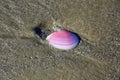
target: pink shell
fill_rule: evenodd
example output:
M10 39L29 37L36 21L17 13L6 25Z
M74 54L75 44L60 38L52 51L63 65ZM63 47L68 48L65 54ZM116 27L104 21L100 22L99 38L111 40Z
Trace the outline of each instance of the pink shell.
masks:
M79 41L79 40L78 36L71 32L66 30L59 30L61 31L54 32L49 35L46 39L47 41L48 39L49 44L56 48L66 50L74 48L78 45Z

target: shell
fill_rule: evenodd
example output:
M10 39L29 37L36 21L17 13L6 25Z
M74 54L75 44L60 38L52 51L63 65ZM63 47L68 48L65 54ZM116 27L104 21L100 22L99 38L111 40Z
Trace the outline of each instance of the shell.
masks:
M59 30L61 31L54 32L47 36L46 40L48 40L49 44L56 48L64 50L67 50L75 48L79 43L80 40L78 36L74 33L66 30Z

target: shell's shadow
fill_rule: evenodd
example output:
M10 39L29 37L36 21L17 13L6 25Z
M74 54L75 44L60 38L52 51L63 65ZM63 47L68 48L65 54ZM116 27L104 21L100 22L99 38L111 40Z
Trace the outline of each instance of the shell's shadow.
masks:
M48 35L48 34L50 31L51 30L46 30L44 25L40 24L38 25L34 28L33 29L33 30L35 33L36 34L43 40L45 40Z

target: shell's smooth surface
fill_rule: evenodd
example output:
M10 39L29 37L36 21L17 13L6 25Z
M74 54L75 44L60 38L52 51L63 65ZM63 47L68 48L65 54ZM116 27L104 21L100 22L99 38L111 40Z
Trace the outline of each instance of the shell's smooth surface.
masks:
M49 44L56 48L66 50L74 48L78 45L79 41L80 41L77 35L69 31L65 30L59 30L61 31L54 32L49 35L46 39L47 41L48 39Z

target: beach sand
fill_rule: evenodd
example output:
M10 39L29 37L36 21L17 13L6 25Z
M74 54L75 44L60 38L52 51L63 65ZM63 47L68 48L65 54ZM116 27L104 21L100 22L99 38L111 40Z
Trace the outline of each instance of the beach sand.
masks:
M0 0L0 80L120 80L120 0ZM45 30L48 29L52 29L52 25L54 22L60 25L64 28L72 31L78 34L81 38L80 44L74 49L66 51L53 48L48 44L46 40L42 40L39 36L34 33L33 29L40 24L44 24L44 27L41 26L39 27Z

